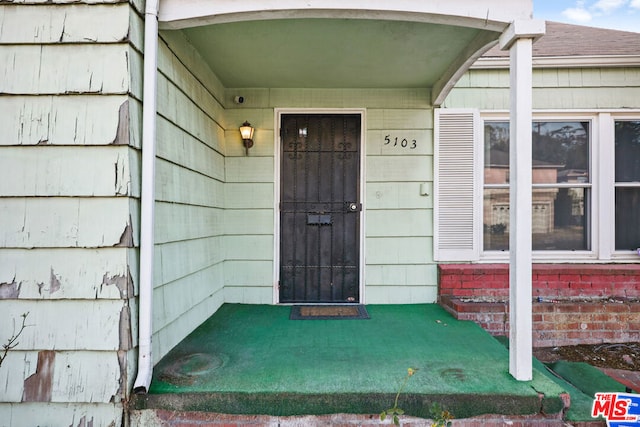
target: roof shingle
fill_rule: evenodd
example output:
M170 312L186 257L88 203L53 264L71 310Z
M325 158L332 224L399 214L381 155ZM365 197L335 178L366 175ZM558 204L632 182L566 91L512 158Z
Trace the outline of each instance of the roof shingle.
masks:
M546 34L533 44L533 57L595 56L640 55L640 33L583 26L547 21L546 26ZM503 57L508 56L510 52L500 50L499 46L495 46L485 53L482 57Z

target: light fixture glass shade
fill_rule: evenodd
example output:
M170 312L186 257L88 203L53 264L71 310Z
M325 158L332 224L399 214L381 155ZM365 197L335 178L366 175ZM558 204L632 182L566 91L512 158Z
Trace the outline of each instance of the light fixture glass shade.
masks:
M253 138L254 128L252 127L251 126L249 122L245 121L239 129L243 140L249 140Z

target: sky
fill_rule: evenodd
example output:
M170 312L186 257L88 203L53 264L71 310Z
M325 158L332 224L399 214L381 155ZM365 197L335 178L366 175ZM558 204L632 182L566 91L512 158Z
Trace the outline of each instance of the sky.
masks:
M629 31L640 32L640 0L533 0L534 18L565 23Z

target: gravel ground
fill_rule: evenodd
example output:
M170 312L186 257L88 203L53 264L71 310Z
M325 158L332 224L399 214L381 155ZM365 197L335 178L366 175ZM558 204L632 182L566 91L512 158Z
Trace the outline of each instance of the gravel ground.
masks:
M544 363L562 360L576 362L584 362L596 367L640 371L640 342L629 343L582 345L541 348L534 348L533 353L536 358Z

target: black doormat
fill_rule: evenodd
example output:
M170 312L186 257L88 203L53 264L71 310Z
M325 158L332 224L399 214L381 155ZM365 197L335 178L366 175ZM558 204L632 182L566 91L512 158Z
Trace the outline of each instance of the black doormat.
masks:
M362 319L369 319L369 316L364 305L305 305L301 306L291 306L290 320L339 320Z

